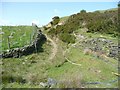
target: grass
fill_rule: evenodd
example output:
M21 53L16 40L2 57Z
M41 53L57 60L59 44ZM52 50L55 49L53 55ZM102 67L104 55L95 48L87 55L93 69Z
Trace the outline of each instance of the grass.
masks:
M38 85L25 84L20 84L16 82L12 83L11 83L4 85L3 83L3 88L40 88L40 86Z
M117 67L113 67L113 66L97 58L93 58L95 57L89 55L85 55L80 51L76 48L71 48L72 49L68 52L70 53L67 57L73 62L81 64L83 66L78 66L70 64L72 63L66 62L60 67L54 67L50 68L47 72L49 77L57 79L59 82L59 80L63 80L65 85L66 85L67 88L67 86L65 82L67 82L72 79L74 80L74 77L75 75L78 76L80 75L81 79L80 78L80 83L93 82L109 82L109 81L117 79L117 76L113 75L112 72L117 72ZM109 87L113 88L118 86L117 82L110 85L110 86L105 83L106 84L100 84L96 86L97 85L80 85L85 87L87 88L88 87L98 88L96 87L101 88ZM116 66L119 63L116 60L112 59L111 58L112 63L113 61ZM64 85L63 87L65 87Z
M2 26L2 32L1 30L2 34L0 34L0 37L2 37L2 43L0 44L2 44L0 48L1 50L5 50L9 49L8 46L8 37L10 36L9 40L10 42L10 48L13 48L22 47L22 46L30 44L30 38L33 32L33 30L32 26Z
M23 83L22 82L23 86L24 87L28 87L26 88L32 87L29 85L38 86L40 82L46 82L49 77L51 77L50 73L49 75L49 70L53 69L53 70L58 67L62 65L63 64L65 59L64 59L62 54L61 54L63 50L60 46L59 47L57 54L57 55L54 60L48 60L49 56L51 52L52 47L49 42L47 42L43 45L44 51L43 53L34 54L36 53L26 56L24 56L20 58L14 58L4 59L2 60L3 62L2 68L3 72L3 77L2 77L4 80L3 85L4 83L4 87L10 87L14 88L18 86L19 87L21 87L21 79L25 79L25 84ZM18 79L13 80L13 82L9 82L11 81L11 77L14 78L16 77ZM60 42L62 41L58 42L59 44L59 45L63 45L65 44ZM30 62L34 61L37 63L32 63ZM19 79L20 76L20 81ZM63 48L65 48L64 46ZM5 81L6 79L6 83Z
M91 82L109 82L109 81L117 79L117 76L114 75L113 72L117 73L117 69L118 61L111 58L109 60L110 63L107 63L102 60L98 58L96 58L91 55L85 55L79 45L75 45L78 47L74 47L68 46L67 48L67 44L63 43L63 42L59 40L57 41L58 49L57 54L53 60L50 60L48 59L51 53L52 47L49 41L44 44L42 48L44 49L44 52L40 53L36 53L26 56L24 56L20 58L15 58L3 59L2 70L3 75L2 78L4 79L3 86L3 87L8 88L45 88L39 85L40 82L47 82L48 77L49 78L52 78L59 82L57 85L53 86L53 88L74 88L78 87L79 88L83 87L88 88L113 88L118 87L118 86L117 82L113 83L97 84L96 85L90 84L86 84L84 83ZM81 64L81 66L74 65L69 62L67 62L63 55L63 52L68 48L69 50L70 51L65 54L67 58L71 61L75 63ZM82 33L87 36L91 36L95 38L100 36L100 34L97 35L93 34L88 34ZM112 38L108 35L108 36L104 35L108 38ZM79 29L77 33L81 33Z
M91 33L87 33L83 31L86 29L82 28L81 30L81 28L77 30L76 29L75 33L80 34L81 34L88 37L89 38L96 38L101 37L101 36L105 38L113 41L114 43L118 43L118 37L113 37L113 35L111 34L105 34L97 33L95 34Z
M117 79L117 77L111 73L113 72L117 72L115 73L119 72L117 70L118 61L114 59L110 58L109 57L109 62L111 63L107 63L102 60L98 58L96 58L90 55L86 55L79 49L78 48L80 47L72 47L69 51L67 57L70 61L75 62L73 63L81 64L81 67L77 67L79 68L79 72L81 72L83 77L83 81L88 82L92 81L93 82L97 82L95 81L102 82L108 82L108 81ZM107 87L115 87L119 86L117 85L117 81L114 85L114 83ZM94 87L95 89L95 85L88 85L85 87ZM97 85L97 87L106 87L108 86L102 85ZM72 65L72 69L74 68ZM77 70L77 69L78 68L74 69Z
M33 87L33 85L39 85L40 80L41 81L44 81L46 77L45 72L48 67L49 69L49 63L48 58L50 51L51 46L47 45L49 44L45 44L43 45L44 51L44 53L40 53L36 54L35 53L27 56L24 56L20 58L13 58L5 59L1 60L3 61L2 69L3 71L3 78L2 76L3 80L5 77L4 83L3 81L4 87L9 87L11 84L8 78L11 76L14 78L15 76L16 78L21 77L23 79L25 79L25 84L28 84L26 85L25 85L27 88L27 85L30 87L31 83ZM16 85L18 86L17 82L18 83L22 83L21 82L14 80L13 83L16 83L12 85L12 88L16 87ZM35 61L35 63L33 63L31 62ZM5 81L6 79L6 83ZM20 84L19 86L21 86Z

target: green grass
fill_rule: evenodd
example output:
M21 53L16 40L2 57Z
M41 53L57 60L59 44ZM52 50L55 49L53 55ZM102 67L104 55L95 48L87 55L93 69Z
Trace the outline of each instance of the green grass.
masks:
M4 87L8 87L15 88L23 87L30 88L34 87L43 88L42 86L39 86L39 83L42 82L46 82L48 78L52 78L60 82L59 84L54 86L56 89L56 87L60 88L73 87L80 87L82 86L88 88L102 88L109 87L113 88L118 86L117 83L117 82L110 85L105 84L91 85L90 84L86 85L85 85L81 83L92 82L97 82L95 81L102 82L109 82L109 81L117 79L117 78L118 77L111 73L113 72L117 73L117 67L113 67L112 65L101 60L90 55L84 55L82 51L80 49L73 47L71 48L69 52L66 53L66 57L70 59L72 62L81 64L81 66L77 66L65 61L66 61L63 55L61 54L67 49L66 44L60 41L56 43L58 44L58 50L57 54L53 60L48 60L49 56L49 55L51 52L52 46L47 43L43 45L44 51L43 53L34 54L26 56L21 58L17 58L13 59L14 58L7 59L3 59L3 62L4 64L2 68L3 68L4 72L3 76L8 75L9 77L11 76L15 78L16 77L20 78L19 77L25 78L26 82L25 84L21 84L18 82L19 80L16 81L12 83L6 82L8 83L4 83ZM112 59L108 60L115 65L117 66L118 62L116 60ZM31 63L31 61L36 61L36 63ZM102 72L97 72L100 71Z
M93 88L113 88L118 87L118 86L117 82L110 84L101 84L95 85L85 84L85 85L82 83L91 82L97 82L95 81L102 82L108 82L115 79L119 78L112 73L117 73L117 69L118 61L111 58L109 60L110 63L107 63L102 60L98 58L96 58L91 55L87 55L83 54L83 52L80 46L79 45L75 45L79 47L73 47L69 46L67 47L67 44L62 42L63 41L58 40L58 42L56 42L58 46L58 50L57 54L53 60L50 60L48 59L50 54L53 47L51 46L49 41L44 44L42 48L44 49L44 52L35 54L37 53L35 53L27 56L24 56L20 58L14 58L4 59L2 60L3 62L2 66L4 82L3 83L3 87L8 88L44 88L38 84L41 82L46 82L48 78L52 78L56 80L61 83L54 86L56 88L64 88L69 87L73 88L75 87L82 88L80 87ZM75 33L79 33L88 36L86 37L90 37L90 36L95 38L100 36L102 34L100 34L84 33L80 30L79 30ZM71 61L78 64L81 64L81 66L74 65L69 62L67 62L63 55L63 52L68 48L69 50L70 48L69 52L66 53L66 57ZM10 81L8 80L12 78L14 78L14 82L12 83L8 82ZM105 35L103 35L107 38L113 38L113 37ZM25 83L21 83L21 79L25 79ZM116 38L114 38L114 39L116 43ZM31 63L34 61L36 63Z
M117 79L117 76L116 76L112 74L113 72L117 73L118 71L117 72L118 61L114 59L110 58L109 61L110 62L112 63L107 63L102 60L98 58L96 58L90 55L87 55L83 54L83 51L79 50L77 46L77 48L73 47L72 47L68 53L68 54L67 58L71 61L78 64L81 64L81 66L78 66L79 70L79 71L82 75L83 77L83 81L88 82L92 81L93 82L97 82L95 81L102 82L106 82ZM110 88L111 87L117 87L117 81L115 85L115 83L111 84ZM97 85L97 87L108 87L104 85L100 86L102 85ZM74 68L75 67L77 66L72 66L72 68L69 68L70 70ZM95 89L95 85L91 85L92 88L93 86ZM89 84L88 86L85 87L91 87L90 86ZM77 69L78 68L74 69L77 70Z
M36 53L26 56L24 56L20 58L13 58L3 59L2 61L3 63L2 68L3 72L3 76L1 77L5 78L4 82L3 80L4 87L11 87L11 84L13 88L18 86L19 87L23 86L19 84L22 82L20 81L21 79L25 79L25 85L23 85L24 88L24 86L29 88L30 86L31 88L31 84L34 88L34 86L38 86L40 82L44 81L45 79L46 81L47 76L45 72L50 66L50 61L48 61L48 59L50 51L51 46L49 44L45 44L43 45L44 51L43 53L37 53L36 55ZM10 76L11 77L15 79L13 83L15 84L10 83L9 80ZM32 61L34 61L37 63L32 63ZM20 76L20 80L19 79ZM5 81L6 80L6 83Z
M112 75L112 72L117 72L117 70L110 65L107 65L103 62L92 60L93 61L87 60L88 61L84 60L87 58L82 57L84 58L83 61L79 62L80 63L83 65L81 67L73 65L68 62L67 62L63 65L60 67L54 68L54 67L49 70L48 73L49 77L56 78L54 79L61 80L66 78L66 82L70 79L67 79L67 77L73 78L75 77L71 75L73 74L77 76L79 76L80 74L81 78L81 83L88 82L107 82L118 78L114 75ZM99 89L100 88L108 87L105 85L98 85ZM117 82L114 86L114 82L111 87L117 87ZM101 73L94 72L98 70L101 70ZM95 88L95 85L91 86ZM103 67L100 66L102 65ZM88 87L87 85L86 87ZM89 70L90 69L92 70Z
M64 58L62 54L61 54L63 50L61 46L59 46L58 52L55 58L53 59L55 60L48 60L49 56L51 52L52 46L51 47L50 42L46 42L43 46L44 52L42 53L34 54L36 53L26 56L24 56L20 58L13 58L5 59L1 60L3 61L2 69L4 73L3 74L3 78L5 78L4 82L2 83L4 83L4 87L13 87L11 88L17 87L21 87L20 81L22 77L23 78L27 81L25 82L27 83L23 84L23 87L28 87L26 88L32 87L29 85L35 86L35 87L39 86L39 83L42 82L46 82L49 77L51 77L51 75L49 75L49 70L59 67L62 63L63 64L65 59ZM9 78L11 78L9 77L16 78L13 83L13 84L9 82ZM60 41L59 43L58 41L59 45L66 45ZM32 61L36 61L36 63L31 63ZM65 48L64 46L63 48ZM6 79L6 83L5 81Z
M102 60L98 58L96 58L91 55L87 55L83 54L83 51L77 47L77 48L72 47L68 53L66 55L68 59L69 57L69 60L75 63L80 64L82 65L80 66L74 65L68 62L66 62L59 67L51 67L47 72L49 77L57 79L58 81L61 80L65 81L64 83L66 86L66 82L72 79L74 80L75 76L74 78L75 74L76 76L80 76L81 77L80 81L81 83L90 82L102 82L106 84L90 85L86 85L83 87L89 88L87 87L92 88L105 88L112 87L110 88L118 87L118 86L117 82L113 83L109 85L109 81L116 80L117 78L118 77L114 75L113 72L116 73L117 73L117 69L118 61L114 59L110 58L109 57L109 62L111 63L107 63ZM55 59L59 61L59 57L58 59ZM63 85L62 87L64 87ZM72 82L71 83L72 85ZM58 86L59 88L59 85Z
M87 33L83 31L86 29L83 28L79 28L81 29L78 29L74 32L77 34L81 34L88 37L89 38L97 38L102 36L104 38L111 40L116 44L118 43L118 37L114 37L113 34L108 34L94 33Z
M11 83L4 85L5 84L2 85L4 89L5 88L40 88L40 86L38 85L25 84L20 84L16 82L15 83Z
M3 34L0 35L1 38L2 36L2 43L0 44L2 44L0 48L1 50L5 50L9 49L8 46L8 36L11 36L11 38L9 38L10 44L10 48L22 47L22 46L30 44L30 38L33 32L33 30L32 26L2 26L2 30Z
M109 81L116 80L118 77L113 74L114 73L118 73L117 67L118 65L118 61L112 58L109 58L108 61L110 62L106 63L104 60L97 58L93 57L93 55L85 55L81 49L79 48L82 48L78 45L75 45L78 47L72 47L71 49L71 45L68 49L70 49L70 50L66 55L69 60L75 63L80 64L82 65L80 66L74 65L68 62L66 62L60 67L52 67L52 68L48 70L48 76L54 78L58 80L64 80L65 78L66 82L70 80L68 79L74 79L74 75L79 76L80 74L81 80L80 78L81 82L81 83L90 82L102 82L106 84L90 85L85 85L86 88L113 88L118 87L118 83L116 82L111 84L110 82L109 84ZM101 35L107 39L111 40L115 43L117 43L117 39L116 38L111 36L112 35L104 34L105 35L101 34L85 33L81 31L81 29L74 33L81 34L82 34L88 37L92 38L96 38L101 36ZM67 78L68 77L70 78Z

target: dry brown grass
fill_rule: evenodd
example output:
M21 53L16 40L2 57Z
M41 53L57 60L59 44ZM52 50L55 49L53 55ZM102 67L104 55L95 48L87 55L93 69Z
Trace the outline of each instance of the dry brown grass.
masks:
M72 75L64 75L63 78L62 78L57 86L59 87L57 88L79 88L83 87L82 82L82 76L74 73L70 74Z
M95 56L99 58L109 59L109 57L107 57L106 53L97 51L94 51L88 48L84 49L83 53L86 55L91 55Z

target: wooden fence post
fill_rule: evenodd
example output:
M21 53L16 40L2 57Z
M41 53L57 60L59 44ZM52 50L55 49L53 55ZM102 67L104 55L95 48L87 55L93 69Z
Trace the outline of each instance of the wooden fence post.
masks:
M8 48L10 51L10 40L8 35Z
M36 40L34 44L35 46L35 50L37 54L37 49Z
M30 45L32 42L32 34L30 34Z

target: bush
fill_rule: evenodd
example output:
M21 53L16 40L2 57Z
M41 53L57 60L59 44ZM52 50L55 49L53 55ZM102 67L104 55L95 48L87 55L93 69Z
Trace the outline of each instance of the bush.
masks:
M82 27L83 29L84 27L89 29L88 30L87 32L96 33L94 32L108 34L113 34L113 36L119 35L116 33L119 33L117 29L117 12L118 14L117 10L113 11L107 11L103 13L99 12L100 11L92 12L87 12L87 14L85 10L81 10L81 13L78 13L70 16L66 21L64 25L56 26L55 30L50 30L50 34L51 33L54 35L59 35L61 40L68 43L72 43L70 42L74 43L75 40L73 39L75 39L74 36L68 34L72 34L73 32L74 31ZM55 17L53 21L55 21L55 24L57 24L59 20L59 17Z
M63 42L70 43L75 43L75 37L74 36L67 33L61 33L60 38Z
M50 28L48 33L51 35L57 35L56 30L55 28Z
M81 10L80 13L86 13L86 10Z
M45 26L42 27L44 28L42 29L47 30L47 27Z
M52 18L53 20L52 24L53 22L53 25L59 24L58 23L60 20L61 19L57 16L56 16Z
M24 83L27 81L20 76L7 75L3 75L5 76L2 76L2 79L3 83L14 83L12 82Z

